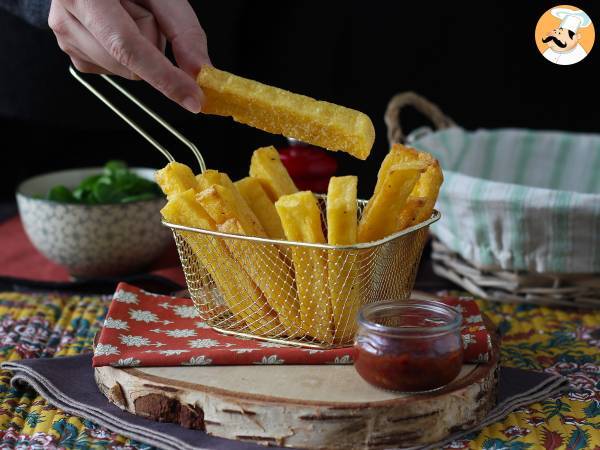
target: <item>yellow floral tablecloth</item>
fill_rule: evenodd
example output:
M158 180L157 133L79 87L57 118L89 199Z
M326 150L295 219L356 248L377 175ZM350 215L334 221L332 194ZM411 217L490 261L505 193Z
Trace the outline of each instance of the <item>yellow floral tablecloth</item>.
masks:
M480 302L480 307L491 317L503 336L502 363L508 366L559 373L569 378L571 385L569 393L517 410L504 420L462 440L451 443L445 448L499 449L600 449L600 313L519 305L509 305ZM0 293L0 361L30 358L74 355L91 351L93 337L101 325L108 305L108 298L14 293ZM50 406L40 397L30 392L15 389L10 386L10 373L0 370L0 448L81 448L150 449L147 445L127 439L85 420L64 413Z

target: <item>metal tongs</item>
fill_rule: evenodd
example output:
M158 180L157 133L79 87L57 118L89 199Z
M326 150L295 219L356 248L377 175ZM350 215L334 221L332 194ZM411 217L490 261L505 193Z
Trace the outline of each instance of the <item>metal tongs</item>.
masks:
M110 77L102 74L98 75L124 96L189 148L197 159L201 172L206 171L206 166L203 158L197 147L188 139L161 117L137 98ZM170 163L176 160L170 152L155 139L145 130L109 100L85 79L82 76L73 66L69 66L69 71L71 75L113 111L117 115L137 132L165 156Z

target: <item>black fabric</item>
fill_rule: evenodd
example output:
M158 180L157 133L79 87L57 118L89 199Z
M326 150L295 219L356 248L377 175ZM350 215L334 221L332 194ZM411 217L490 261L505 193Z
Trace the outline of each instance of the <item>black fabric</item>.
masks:
M48 28L48 17L51 1L52 0L0 0L0 8L1 8L21 18L31 25L40 28Z

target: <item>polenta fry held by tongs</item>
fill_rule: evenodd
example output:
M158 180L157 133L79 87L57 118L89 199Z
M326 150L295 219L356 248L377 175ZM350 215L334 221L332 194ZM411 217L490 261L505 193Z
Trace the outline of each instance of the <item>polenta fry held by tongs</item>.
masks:
M205 103L202 109L202 113L226 116L231 116L234 120L268 132L295 138L334 151L345 151L360 159L367 159L375 138L375 130L369 117L361 112L287 91L228 73L209 66L203 66L197 78L197 82L205 94Z

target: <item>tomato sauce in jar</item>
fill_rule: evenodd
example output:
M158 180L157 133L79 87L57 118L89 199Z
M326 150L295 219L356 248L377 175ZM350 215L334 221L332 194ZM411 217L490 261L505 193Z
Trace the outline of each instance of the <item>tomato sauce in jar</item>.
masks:
M440 388L451 382L461 370L463 357L463 349L460 331L462 319L459 311L440 302L424 300L410 300L402 302L387 301L367 305L360 311L358 321L359 327L355 340L355 368L362 378L374 386L389 390L404 392L417 392L428 391Z

